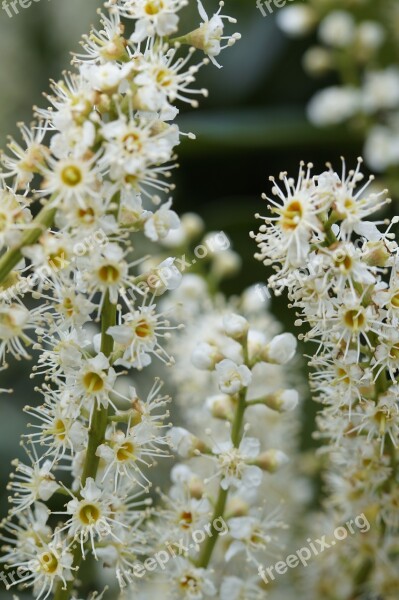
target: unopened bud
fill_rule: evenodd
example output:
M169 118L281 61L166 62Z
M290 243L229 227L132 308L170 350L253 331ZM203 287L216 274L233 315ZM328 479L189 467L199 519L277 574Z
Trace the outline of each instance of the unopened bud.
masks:
M368 242L366 245L366 251L364 255L364 260L367 265L374 267L384 267L387 263L388 259L390 258L390 254L387 248L383 242L380 240L376 242Z
M245 500L239 497L234 497L229 500L227 505L226 512L229 516L229 518L236 517L244 516L248 515L249 510L250 506Z
M256 459L255 464L263 470L268 472L273 473L283 466L288 463L289 459L285 453L279 450L272 449L264 452Z
M191 497L199 500L200 499L202 498L204 494L205 488L203 481L199 477L195 476L193 476L189 481L188 487L189 491Z
M240 315L232 313L224 316L223 323L224 330L226 334L234 339L238 339L242 338L247 334L249 327L248 321Z
M173 449L183 458L188 458L196 455L198 451L202 452L206 450L205 444L198 438L185 429L180 427L173 427L169 432L169 441Z
M234 416L234 411L235 407L231 397L226 394L219 394L208 398L206 402L207 407L210 411L213 417L218 419L227 420L232 420Z
M288 389L284 390L280 390L264 398L263 403L270 408L277 411L282 413L287 412L294 410L297 406L299 401L299 396L298 392L294 389Z
M218 349L218 348L210 344L203 342L198 345L194 350L191 357L191 361L196 368L202 370L214 370L216 364L222 360L223 356Z
M262 357L265 360L270 363L283 365L289 362L295 355L297 345L297 341L294 335L290 333L283 333L273 338L273 339L264 350Z

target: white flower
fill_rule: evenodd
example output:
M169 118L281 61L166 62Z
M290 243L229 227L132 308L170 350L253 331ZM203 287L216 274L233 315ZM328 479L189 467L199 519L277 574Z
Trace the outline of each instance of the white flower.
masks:
M355 35L355 22L350 12L339 10L330 12L325 18L324 18L319 27L319 36L322 41L328 45L339 48L348 46L354 39Z
M54 394L45 394L45 404L36 408L26 407L25 411L29 414L39 419L41 422L40 426L35 427L40 431L26 436L32 443L36 443L49 448L44 456L53 455L53 463L63 458L68 451L74 452L81 451L84 447L87 437L87 430L79 420L75 420L77 415L70 414L70 404L74 404L68 400L65 407L65 398L70 396L67 391L62 398L58 392L56 399Z
M379 48L383 43L386 37L386 29L378 21L367 20L360 23L357 28L356 36L357 40L361 45L362 47L373 51Z
M221 583L220 592L220 600L264 600L264 592L259 585L257 578L246 579L248 578L242 579L236 576L226 576Z
M74 498L68 502L67 507L66 514L71 516L64 527L73 538L80 542L82 556L85 556L84 543L89 539L94 556L96 557L95 541L105 535L109 535L114 536L113 532L115 528L114 509L112 502L115 498L106 496L102 489L97 486L92 478L88 478L83 488L81 489L79 498Z
M46 459L42 464L31 455L32 466L26 465L17 460L12 463L16 469L15 474L12 475L9 489L13 491L14 495L11 501L16 506L10 511L15 514L25 510L35 502L39 500L45 501L49 500L59 487L52 472L52 461Z
M137 88L134 98L135 103L141 110L174 112L173 102L178 99L194 107L198 107L198 101L191 99L191 95L201 95L206 97L208 93L206 89L196 89L192 87L196 74L204 63L188 66L191 56L190 52L184 60L176 58L177 48L171 48L166 53L164 48L151 47L138 61L138 73L133 80Z
M151 240L155 242L160 240L167 236L171 230L175 230L179 227L180 223L179 217L174 211L170 209L172 202L170 199L168 202L162 205L160 209L150 216L146 221L144 227L145 235Z
M0 362L3 363L5 358L6 353L10 352L17 359L21 357L26 358L30 358L25 348L24 344L33 342L29 336L28 331L35 328L35 319L27 308L20 304L9 304L0 301Z
M85 64L81 66L80 71L83 76L95 90L108 92L111 91L116 91L120 84L127 79L133 70L134 66L131 62L121 65L120 65L115 62L107 62L106 64L98 65Z
M154 430L138 426L131 427L125 432L116 428L109 428L106 434L105 443L101 445L97 448L96 455L104 460L106 466L103 477L102 483L110 477L115 481L115 491L117 488L118 482L125 477L147 490L151 483L145 476L143 472L143 466L150 466L149 457L159 457L163 455L167 455L167 452L158 446L166 444L163 437L159 435L154 435Z
M57 584L66 586L68 581L72 581L73 556L68 546L67 540L61 538L60 534L56 532L52 540L48 543L39 537L37 541L37 546L32 546L28 548L18 550L19 558L18 568L20 568L22 574L20 579L16 581L12 578L12 583L6 588L8 589L15 585L19 585L23 581L25 585L29 585L33 586L33 592L36 600L46 600L54 590ZM33 531L28 533L35 535ZM13 562L17 562L15 557Z
M202 4L201 0L197 0L199 13L203 21L198 29L185 36L186 41L194 47L202 50L207 54L215 66L222 67L218 63L215 58L225 48L232 46L235 42L241 38L240 34L236 33L230 36L223 36L224 26L223 20L227 20L230 23L236 23L236 19L225 15L220 14L224 4L223 0L219 4L220 8L216 14L209 18ZM227 41L224 46L220 45L223 40Z
M108 16L101 13L101 29L92 29L89 35L83 35L82 46L87 54L74 54L74 62L87 62L93 64L100 62L105 62L126 59L127 52L126 50L127 42L123 36L124 30L124 25L121 21L118 11L111 11Z
M234 447L231 441L220 443L213 449L217 457L218 467L217 475L222 475L221 488L226 490L233 486L237 488L250 489L256 488L261 484L263 476L261 469L253 464L260 452L260 443L258 439L244 437L238 448Z
M46 128L36 125L31 129L21 123L19 127L24 143L24 148L11 138L8 148L14 156L2 155L1 160L7 171L0 174L0 178L5 179L11 177L15 177L15 189L26 189L50 152L48 148L42 143L46 134Z
M364 151L366 161L373 170L380 172L384 171L391 166L399 164L399 139L397 133L397 127L393 122L391 127L387 127L383 125L376 125L370 128L367 135Z
M172 572L168 577L168 586L172 586L172 589L176 596L185 600L202 600L209 597L215 597L217 592L211 576L210 570L201 568L197 568L187 559L180 557L176 557L172 562Z
M217 364L216 368L220 390L226 394L233 395L239 392L244 388L248 387L252 380L252 375L250 369L245 365L241 365L239 366L230 359L224 359Z
M96 408L105 407L112 403L109 397L113 389L117 376L114 369L110 365L108 358L101 352L93 358L83 360L77 373L75 367L68 373L66 388L79 397L81 404L90 410L91 416Z
M361 94L358 89L348 86L331 86L316 93L308 104L307 111L308 117L312 123L318 126L325 126L338 124L347 120L358 112L361 106Z
M324 233L318 216L326 210L330 202L328 197L323 198L318 195L311 177L310 172L312 165L308 165L307 169L301 164L297 183L287 177L287 173L281 173L280 177L284 187L280 188L274 178L270 178L273 184L272 190L277 199L269 198L265 195L262 197L272 203L268 207L275 217L263 217L255 215L265 221L265 225L261 226L258 235L254 236L260 248L260 252L257 256L259 260L264 260L264 264L270 264L276 260L284 260L286 267L290 266L299 267L305 264L311 246L310 242L313 236L323 240Z
M68 206L70 202L75 202L83 209L86 207L85 202L86 197L96 198L101 190L101 183L105 168L104 160L97 154L85 161L82 156L73 156L57 160L50 156L47 159L47 164L42 169L42 174L44 178L41 193L43 195L54 195L54 203Z
M273 547L277 546L278 538L275 532L284 528L284 524L280 521L276 520L273 513L262 520L257 516L246 516L229 519L228 524L230 535L233 539L225 555L225 560L229 561L237 554L244 551L247 555L248 560L252 560L256 562L268 553L273 554Z
M156 267L151 270L151 276L155 277L154 285L152 285L153 291L157 296L162 294L167 290L174 290L178 288L182 281L182 275L175 263L177 259L170 257L163 261Z
M125 301L130 309L129 313L124 315L123 324L110 327L107 332L121 348L123 352L122 358L118 358L115 364L121 364L127 367L133 367L141 369L151 363L151 354L168 364L172 364L172 359L168 354L161 344L162 339L168 336L170 331L177 328L164 318L164 313L157 313L157 304L142 305L138 309L134 309L129 300L125 297Z
M282 30L288 35L294 37L301 37L306 35L311 32L315 24L316 19L316 15L312 7L307 5L295 5L293 6L285 7L278 11L276 17L277 23Z
M27 228L31 227L30 223L32 219L30 211L26 206L25 197L14 194L11 190L0 188L0 249L6 246L11 248L18 245L21 241L21 235Z
M362 95L362 105L366 113L372 113L383 110L396 109L399 105L399 68L395 67L390 67L382 71L371 71L367 72L363 86Z
M157 35L161 37L173 34L177 29L179 19L176 13L187 4L187 0L111 0L109 5L113 8L117 8L120 15L130 19L136 20L134 33L131 36L131 41L135 43L142 42L147 37L151 37Z
M113 243L109 243L102 247L96 247L89 253L76 259L79 269L78 289L82 292L89 292L91 302L97 292L101 292L100 308L101 308L106 294L108 291L112 303L116 303L121 288L136 289L133 283L133 278L129 273L129 266L125 259L125 251L119 244Z

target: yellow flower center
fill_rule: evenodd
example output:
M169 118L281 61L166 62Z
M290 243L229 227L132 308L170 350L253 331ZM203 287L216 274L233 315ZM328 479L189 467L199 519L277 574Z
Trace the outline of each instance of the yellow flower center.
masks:
M40 565L44 572L48 574L54 574L58 567L59 561L53 553L49 552L44 552L39 558Z
M64 441L66 436L66 427L64 421L61 419L57 419L54 424L54 434L60 441Z
M89 526L94 524L100 519L101 515L100 509L94 504L87 503L82 506L79 511L79 518L81 522L85 525Z
M167 69L163 68L164 69L158 69L157 73L156 74L156 80L159 85L163 87L167 87L171 86L172 82L171 70Z
M147 15L152 16L157 14L164 8L164 4L162 0L150 0L145 4L144 9Z
M292 200L281 212L281 227L285 230L291 231L296 229L300 222L303 216L303 209L300 201L296 200Z
M102 378L98 373L94 372L89 372L84 375L83 382L84 386L88 392L92 393L93 392L97 392L101 391L104 387L104 382Z
M119 280L120 276L120 271L113 265L104 265L98 270L98 275L101 281L108 284L114 284Z
M62 170L61 175L61 179L64 184L69 187L75 187L81 183L83 179L82 173L78 166L74 165L68 165Z
M130 460L135 459L134 450L135 449L133 443L130 442L126 442L120 446L116 454L117 460L120 462L125 462Z
M135 333L139 338L143 338L150 337L152 334L152 329L149 323L143 319L143 320L139 321L135 328Z
M352 309L345 312L344 321L347 327L355 331L359 331L365 326L366 320L363 312L359 309Z
M346 273L350 272L352 268L353 264L353 262L350 256L346 255L339 255L334 258L334 260L335 266Z

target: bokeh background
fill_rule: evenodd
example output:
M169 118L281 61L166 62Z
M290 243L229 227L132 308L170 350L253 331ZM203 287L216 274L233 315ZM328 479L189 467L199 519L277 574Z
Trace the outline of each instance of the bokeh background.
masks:
M196 133L197 141L184 141L179 148L180 170L175 174L176 183L175 206L179 212L196 211L202 216L211 230L222 230L230 236L243 261L242 273L225 283L227 293L235 293L254 282L266 281L267 271L253 259L255 247L247 232L257 227L253 214L263 209L260 193L268 189L268 176L285 169L294 174L300 160L311 161L320 169L327 160L338 165L341 153L352 163L361 152L362 140L348 134L344 127L325 130L316 129L306 121L305 105L317 88L326 85L329 81L312 81L303 71L301 57L310 40L291 41L277 28L274 15L263 17L253 0L227 0L226 12L239 18L238 30L242 33L242 40L221 58L224 67L220 72L212 65L202 71L199 86L209 87L210 95L196 111L182 107L180 122L182 130ZM10 19L0 8L0 147L5 147L7 134L16 135L18 121L30 122L32 115L32 105L48 105L42 95L50 78L57 79L70 62L70 50L78 50L80 37L97 18L98 0L40 0ZM19 437L25 426L22 405L32 401L29 365L15 363L2 375L1 388L12 386L16 392L12 397L2 396L0 408L0 517L6 514L6 486L12 458L19 454ZM304 412L303 445L310 448L316 407L307 399ZM284 303L274 303L274 310L288 328L293 328L293 314L289 314ZM190 7L183 13L189 27L198 20L195 1L190 0ZM216 8L216 2L206 0L206 7L210 12ZM0 599L11 599L12 593L0 593Z

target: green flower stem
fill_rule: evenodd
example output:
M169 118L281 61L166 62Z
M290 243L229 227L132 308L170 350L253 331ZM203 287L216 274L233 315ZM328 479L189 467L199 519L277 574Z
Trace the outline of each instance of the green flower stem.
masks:
M220 488L217 500L214 509L211 525L211 532L203 549L197 564L201 568L207 568L210 562L216 544L218 539L219 533L214 526L214 522L219 518L223 518L225 512L228 495L228 490ZM231 438L234 447L238 448L241 442L243 435L243 425L245 412L247 405L246 399L247 395L247 388L245 388L239 393L238 403L232 427ZM248 363L247 340L243 343L245 363Z
M95 479L98 471L99 459L96 455L97 448L104 442L106 430L108 422L108 408L101 408L94 413L89 434L89 438L86 457L82 477L81 485L83 488L87 480L91 477ZM117 309L117 305L110 302L109 293L107 292L104 302L101 317L101 350L108 358L112 353L114 345L113 338L106 333L108 328L116 324ZM60 582L54 596L54 600L70 600L74 581L70 581L64 589L62 584L64 583ZM73 551L74 559L73 563L76 573L79 569L82 559L80 548L77 543Z
M32 228L28 229L23 236L19 245L7 251L0 259L0 284L3 283L6 278L15 266L22 260L23 256L21 251L25 247L35 244L43 233L45 231L51 227L56 213L56 208L52 207L44 207L39 213L32 223Z
M108 421L108 408L102 408L94 412L91 428L89 432L89 440L86 458L82 478L82 488L85 485L87 478L95 478L98 470L99 459L96 455L97 447L103 443L105 437L105 433ZM108 328L116 324L116 313L117 309L116 304L112 304L107 293L104 303L101 320L101 331L102 335L101 344L101 351L105 356L109 357L113 350L113 339L106 332Z

